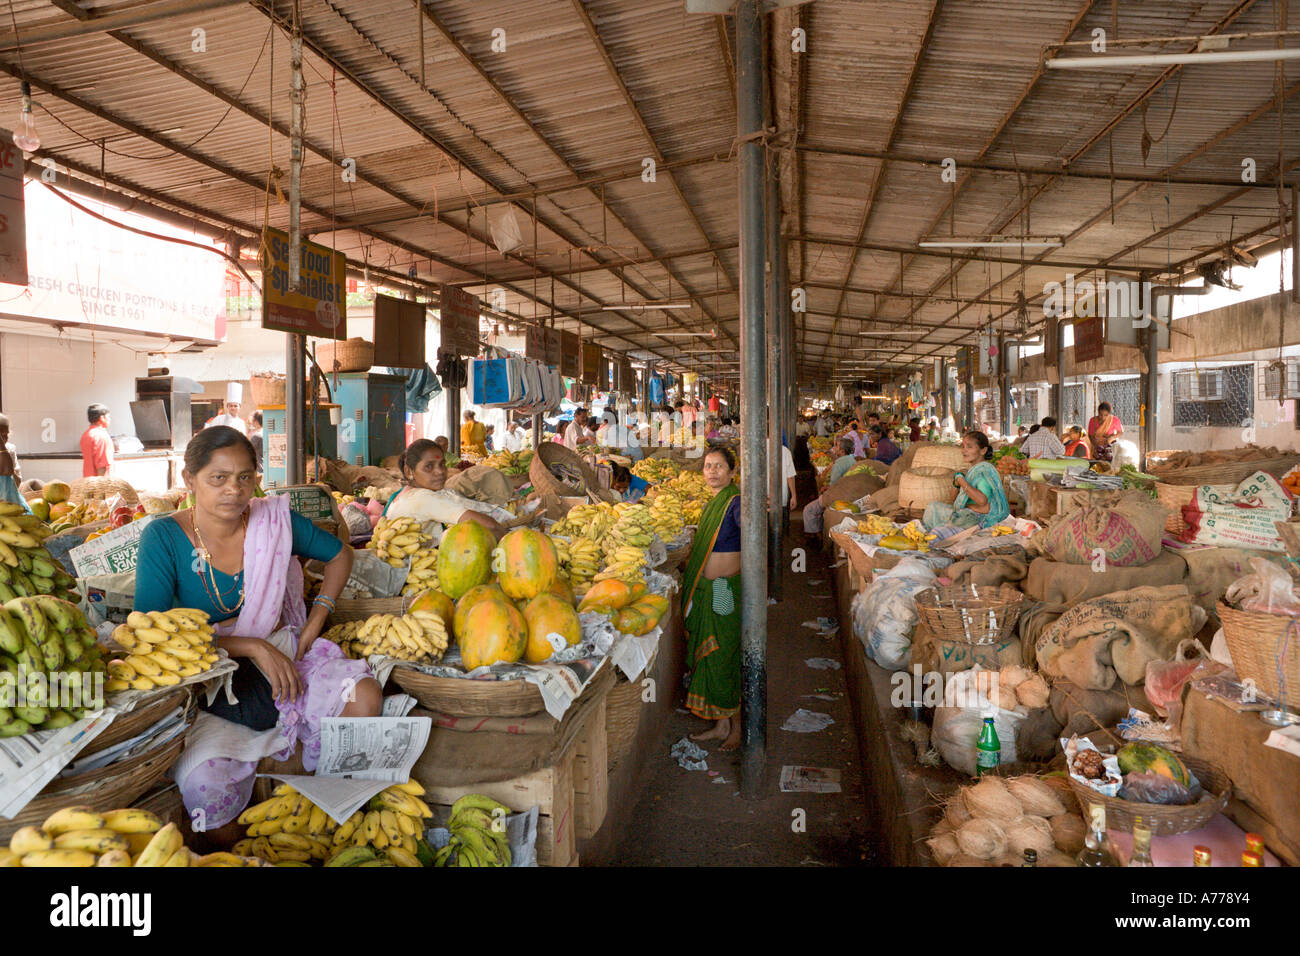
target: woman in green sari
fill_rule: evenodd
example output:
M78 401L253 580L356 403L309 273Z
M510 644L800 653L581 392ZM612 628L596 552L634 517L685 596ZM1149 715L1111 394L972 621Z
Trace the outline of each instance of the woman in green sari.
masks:
M706 453L703 466L704 479L716 495L702 512L684 579L685 625L688 640L687 661L692 673L686 701L688 709L699 717L716 721L714 728L691 737L698 741L720 739L722 750L735 750L741 742L740 700L741 612L740 500L738 488L731 482L736 462L730 450L715 448Z
M935 502L926 507L922 520L927 529L937 534L940 540L974 526L986 528L1005 520L1010 513L1000 474L990 461L992 450L986 435L978 431L970 431L964 437L961 444L963 460L969 468L957 474L955 482L960 490L952 505Z

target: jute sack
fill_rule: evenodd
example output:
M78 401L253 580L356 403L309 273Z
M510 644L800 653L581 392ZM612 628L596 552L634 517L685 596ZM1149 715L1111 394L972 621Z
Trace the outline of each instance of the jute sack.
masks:
M504 507L513 497L513 487L508 478L495 468L485 465L477 465L455 474L446 481L445 488L472 500Z
M1030 562L1023 589L1031 599L1058 606L1061 612L1074 605L1103 595L1144 586L1159 587L1183 583L1187 572L1187 563L1180 554L1164 550L1153 562L1135 567L1110 567L1095 572L1090 565L1069 564L1040 557Z
M837 501L844 501L855 502L866 495L873 494L884 486L883 480L876 476L864 473L860 474L842 477L823 492L824 498L829 505Z
M1040 544L1044 554L1057 561L1078 565L1098 565L1103 554L1106 567L1126 567L1149 564L1160 555L1167 510L1140 491L1129 491L1093 495L1091 501L1059 517L1040 535L1044 536Z

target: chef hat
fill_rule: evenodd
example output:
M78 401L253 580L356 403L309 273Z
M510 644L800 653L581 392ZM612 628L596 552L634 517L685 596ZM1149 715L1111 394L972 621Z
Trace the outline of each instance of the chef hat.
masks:
M227 387L226 398L226 403L242 403L242 384L235 382L230 382Z

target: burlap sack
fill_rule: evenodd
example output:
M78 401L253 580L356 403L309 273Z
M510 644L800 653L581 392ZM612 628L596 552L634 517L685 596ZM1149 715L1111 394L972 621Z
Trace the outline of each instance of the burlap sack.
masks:
M1171 660L1180 641L1194 636L1205 623L1206 613L1193 602L1190 593L1184 584L1161 587L1143 587L1098 597L1072 607L1037 637L1036 659L1039 670L1050 678L1063 678L1089 690L1108 690L1118 681L1139 686L1145 679L1147 662Z
M1256 557L1271 561L1285 568L1287 557L1271 552L1222 547L1190 548L1180 553L1188 568L1186 583L1196 603L1213 616L1218 601L1222 599L1229 586L1238 579L1253 572L1249 559Z
M898 509L898 486L894 484L873 492L871 496L873 504L883 513L889 515Z
M1044 631L1058 620L1066 608L1062 605L1047 605L1041 602L1025 601L1017 626L1021 637L1023 664L1034 669L1037 665L1036 646L1039 638Z
M1153 562L1135 567L1108 567L1103 571L1094 571L1090 565L1064 563L1040 557L1030 562L1023 589L1031 599L1058 606L1061 612L1074 605L1103 595L1145 586L1158 587L1183 583L1187 572L1187 564L1179 553L1164 550Z
M1052 681L1049 707L1057 722L1061 725L1060 736L1068 737L1073 734L1085 735L1099 730L1112 728L1127 715L1131 706L1149 713L1154 713L1154 708L1140 687L1118 683L1108 690L1088 690L1066 680Z
M472 500L504 507L513 497L513 487L508 479L497 469L486 465L477 465L448 477L445 488Z
M884 481L879 477L863 473L856 475L842 477L823 492L823 499L828 506L837 501L844 501L855 502L862 497L875 493L884 486Z
M987 670L1000 670L1003 666L1022 664L1022 643L1018 635L1013 633L1008 639L987 645L972 645L939 637L921 621L917 626L912 639L912 663L921 665L924 673L935 672L946 674L971 669L977 665Z
M948 567L943 574L954 584L965 584L972 583L978 586L996 586L1007 583L1017 585L1024 579L1028 569L1027 557L1022 549L1014 553L979 552Z
M1103 553L1107 567L1129 567L1150 563L1160 555L1167 509L1151 499L1143 492L1131 490L1090 496L1093 500L1061 516L1044 532L1041 546L1045 554L1057 561L1080 565L1091 565L1099 560L1099 553Z

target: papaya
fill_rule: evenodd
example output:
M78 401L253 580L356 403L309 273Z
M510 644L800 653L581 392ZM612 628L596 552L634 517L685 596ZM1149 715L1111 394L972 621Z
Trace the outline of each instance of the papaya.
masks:
M452 624L452 633L458 640L465 633L466 621L471 610L479 603L484 600L497 600L503 602L507 600L503 592L496 585L486 584L473 588L459 599L455 607Z
M838 500L832 504L832 510L848 513L859 513L860 509L855 503L843 500Z
M550 658L558 648L552 642L551 635L557 635L564 640L564 646L574 646L582 640L582 628L576 610L559 596L549 593L544 593L530 600L522 612L528 628L528 639L523 659L529 663L540 663Z
M67 483L60 481L53 481L43 486L42 491L43 500L52 505L67 502L71 491L70 487Z
M1122 747L1116 755L1122 774L1134 773L1155 772L1185 786L1190 785L1190 775L1187 767L1173 752L1154 744L1135 742Z
M495 543L492 533L481 525L470 521L462 521L446 529L439 547L438 572L440 590L453 600L458 600L472 588L487 583L493 571L492 556Z
M457 637L464 667L467 671L500 662L512 663L521 660L528 642L528 628L522 614L506 600L488 600L478 601L466 616L464 634Z
M648 586L643 578L637 580L631 586L631 594L630 601L636 601L648 593Z
M449 631L452 629L455 610L455 602L445 594L435 589L425 589L414 596L407 611L425 610L437 613L443 620L445 625Z
M896 550L913 550L916 546L912 541L903 535L898 533L894 533L886 536L880 540L879 545L881 547Z
M579 611L608 609L619 610L631 602L633 590L624 582L617 579L611 578L596 583L589 589L579 605Z
M567 579L558 574L550 587L549 592L559 597L571 606L575 605L576 601L571 585Z
M503 537L494 556L493 568L498 572L502 591L513 600L530 599L548 591L558 572L558 558L553 544L547 535L530 528L516 528Z
M644 633L651 628L644 630L646 623L646 616L633 605L619 610L615 622L616 628L621 632L634 635Z

